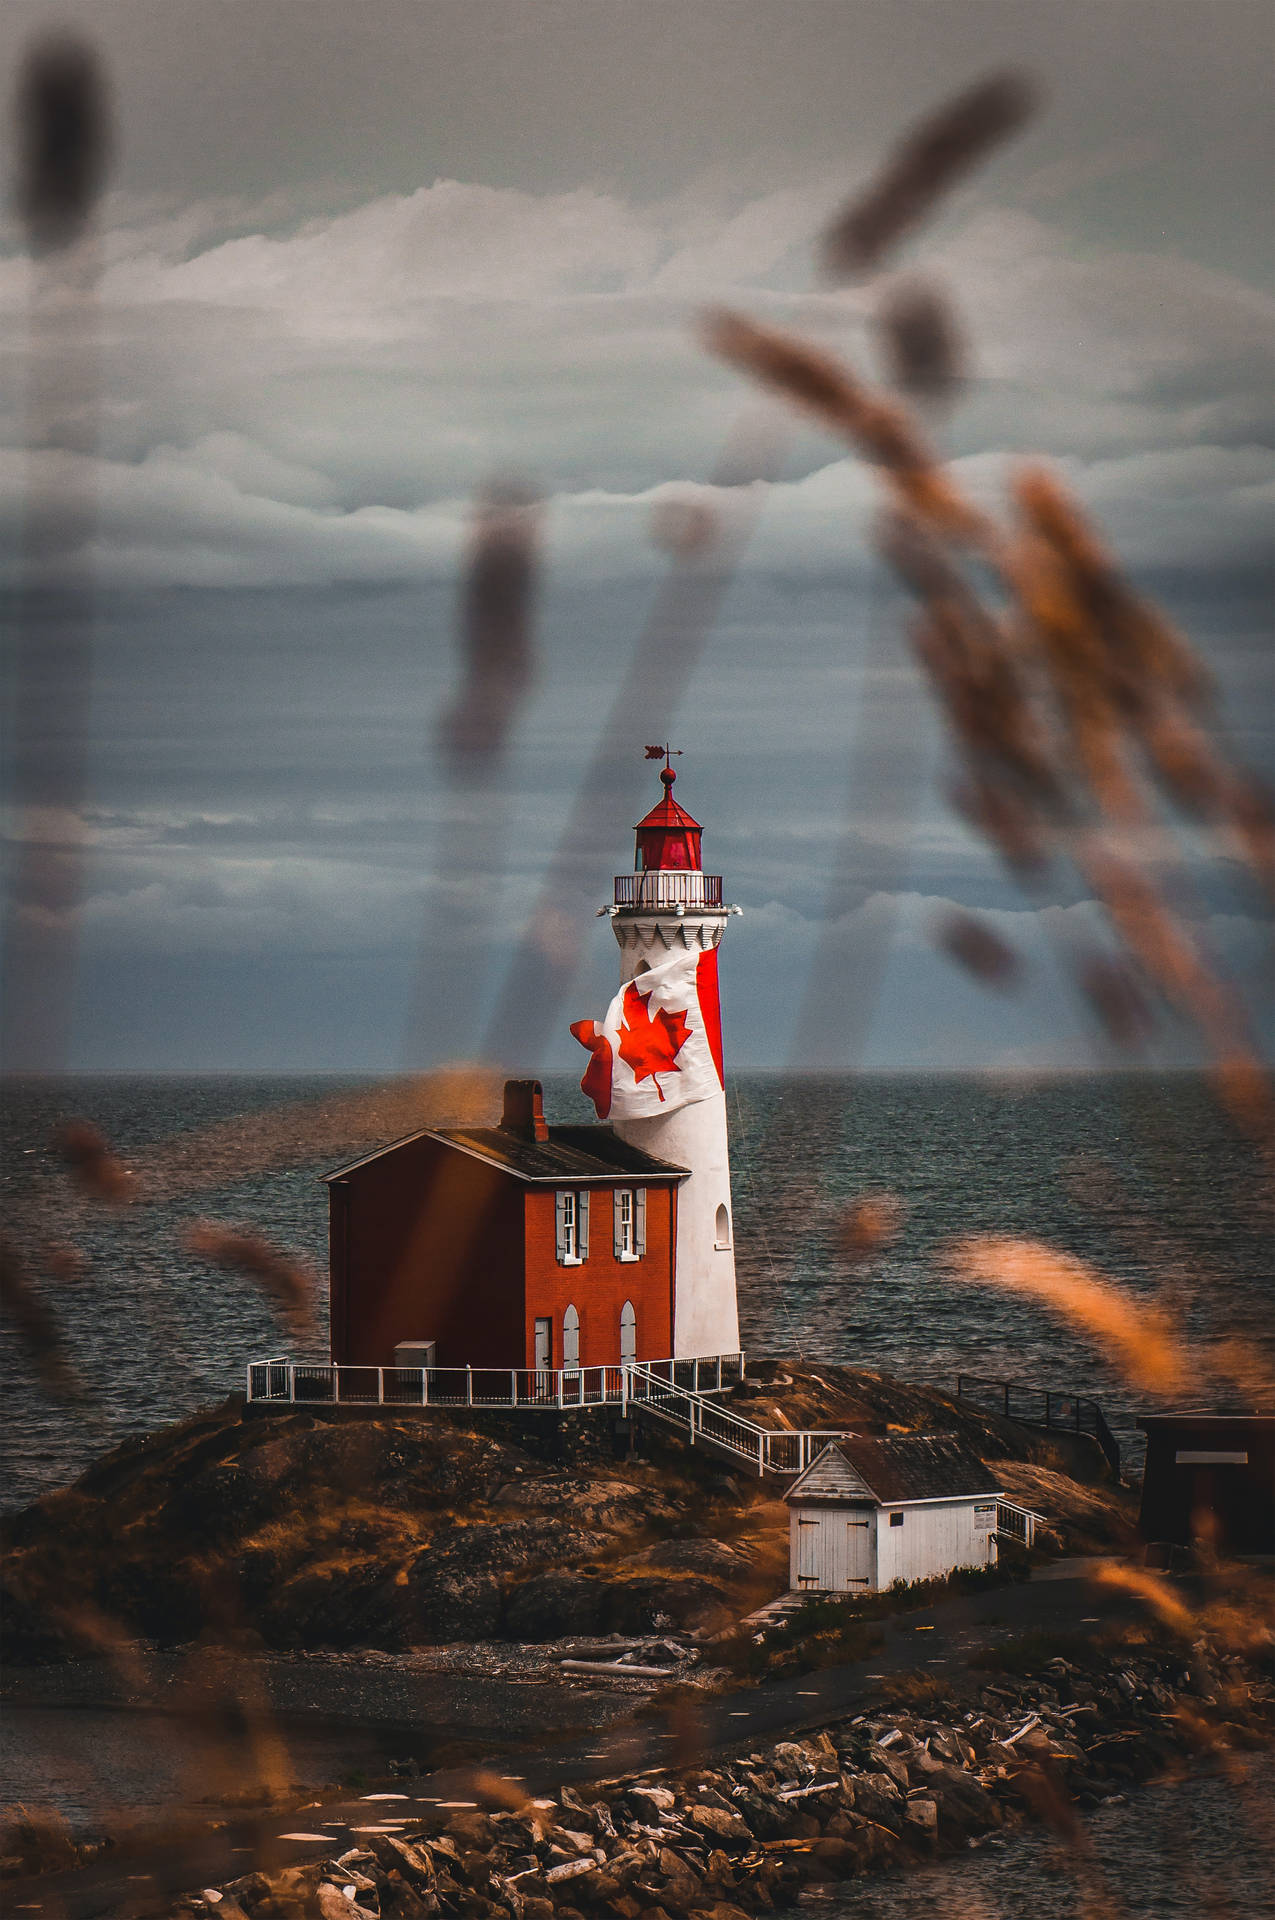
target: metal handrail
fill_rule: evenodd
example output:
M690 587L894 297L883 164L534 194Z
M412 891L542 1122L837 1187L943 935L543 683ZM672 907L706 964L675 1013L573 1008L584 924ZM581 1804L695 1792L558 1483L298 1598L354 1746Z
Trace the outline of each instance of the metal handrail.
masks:
M617 907L629 909L700 908L720 908L723 902L723 876L707 874L699 870L652 869L614 876L614 902Z
M803 1430L766 1428L704 1396L691 1387L661 1377L650 1365L631 1365L628 1398L630 1407L645 1407L685 1432L693 1445L699 1442L717 1446L747 1461L761 1478L767 1471L790 1476L804 1470L827 1441L845 1436L847 1430Z
M1028 1548L1034 1546L1036 1527L1049 1524L1044 1516L1015 1502L1000 1498L997 1502L997 1531L1022 1542Z
M957 1399L975 1399L979 1393L994 1395L1000 1402L1002 1416L1023 1425L1040 1426L1050 1430L1086 1432L1096 1439L1118 1481L1120 1477L1120 1448L1099 1404L1091 1398L1038 1387L1025 1383L957 1374ZM1032 1396L1035 1412L1021 1410L1021 1396Z
M496 1368L470 1365L462 1368L422 1368L330 1363L294 1363L285 1358L247 1363L246 1398L253 1403L474 1407L556 1410L587 1406L618 1405L627 1409L630 1393L631 1363L564 1369ZM664 1370L663 1380L671 1389L705 1395L724 1390L744 1377L744 1355L736 1353L646 1362L645 1366Z

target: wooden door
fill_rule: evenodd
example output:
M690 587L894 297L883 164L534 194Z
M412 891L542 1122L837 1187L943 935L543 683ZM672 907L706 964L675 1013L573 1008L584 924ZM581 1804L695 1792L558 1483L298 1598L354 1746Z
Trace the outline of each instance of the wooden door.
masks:
M807 1517L798 1515L796 1522L796 1553L795 1574L796 1586L805 1589L818 1589L822 1584L823 1555L824 1547L820 1516Z

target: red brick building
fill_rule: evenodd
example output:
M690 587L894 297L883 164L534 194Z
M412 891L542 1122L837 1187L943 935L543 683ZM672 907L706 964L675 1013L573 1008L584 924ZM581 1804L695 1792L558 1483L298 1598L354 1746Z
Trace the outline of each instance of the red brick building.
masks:
M678 1190L689 1170L653 1157L603 1125L548 1126L538 1081L507 1082L501 1126L425 1131L386 1146L329 1174L332 1361L392 1366L399 1344L434 1342L434 1365L557 1370L667 1357L674 1352L674 1299Z

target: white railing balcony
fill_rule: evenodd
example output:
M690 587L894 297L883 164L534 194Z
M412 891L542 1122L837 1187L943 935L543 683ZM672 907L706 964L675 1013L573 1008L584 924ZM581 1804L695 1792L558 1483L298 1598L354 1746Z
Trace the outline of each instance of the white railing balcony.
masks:
M679 910L721 909L723 902L723 877L696 870L653 869L648 871L615 875L614 881L614 905L623 910Z
M247 1363L247 1401L255 1403L361 1406L427 1406L559 1410L564 1408L614 1405L626 1409L632 1396L634 1363L566 1369L512 1369L472 1366L456 1368L296 1363L284 1358ZM744 1355L736 1353L642 1363L668 1383L676 1382L701 1394L720 1392L738 1384L744 1377Z

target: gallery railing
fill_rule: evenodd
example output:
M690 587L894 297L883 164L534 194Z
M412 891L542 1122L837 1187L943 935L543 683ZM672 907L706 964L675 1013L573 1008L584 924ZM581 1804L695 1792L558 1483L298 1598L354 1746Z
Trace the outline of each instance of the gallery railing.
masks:
M723 877L693 870L653 869L648 871L616 875L614 879L614 903L616 907L633 910L720 908L723 902Z

